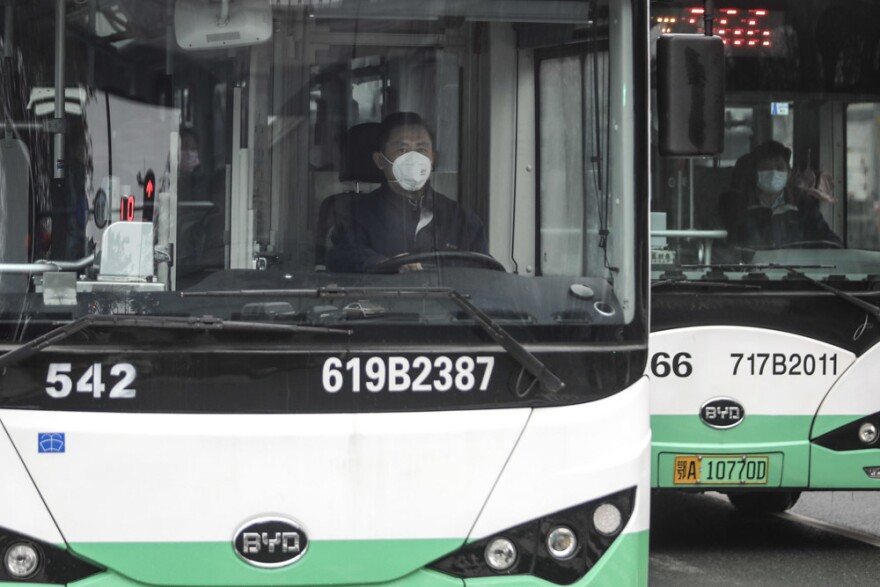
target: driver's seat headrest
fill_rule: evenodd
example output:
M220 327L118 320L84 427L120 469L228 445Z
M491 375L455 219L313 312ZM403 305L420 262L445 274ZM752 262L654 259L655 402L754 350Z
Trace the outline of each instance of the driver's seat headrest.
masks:
M345 182L356 181L354 182L382 183L385 179L383 172L375 165L372 156L376 149L381 126L380 123L363 123L351 127L343 136L341 142L341 153L339 177L340 181Z

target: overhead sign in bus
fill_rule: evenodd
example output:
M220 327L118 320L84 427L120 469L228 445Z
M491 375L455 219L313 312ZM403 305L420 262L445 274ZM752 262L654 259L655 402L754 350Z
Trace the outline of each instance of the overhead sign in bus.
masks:
M724 45L736 54L740 54L758 51L772 51L784 25L783 12L760 8L752 8L748 9L727 7L715 9L712 33L722 38ZM656 7L652 12L652 24L658 26L662 34L699 34L704 32L704 21L705 11L703 7L677 8Z

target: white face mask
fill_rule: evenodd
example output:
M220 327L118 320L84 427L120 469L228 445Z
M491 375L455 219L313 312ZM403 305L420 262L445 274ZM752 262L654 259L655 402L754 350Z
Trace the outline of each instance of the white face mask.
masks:
M778 193L784 189L788 180L788 173L784 171L772 170L766 171L758 171L758 188L765 193L772 194Z
M430 158L416 151L409 151L398 157L392 163L388 158L383 155L384 158L392 164L392 173L400 187L405 190L411 192L415 192L421 189L427 182L431 174L432 162Z

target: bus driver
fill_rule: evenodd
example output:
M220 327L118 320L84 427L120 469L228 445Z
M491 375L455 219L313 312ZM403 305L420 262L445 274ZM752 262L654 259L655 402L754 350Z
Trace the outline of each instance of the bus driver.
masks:
M433 189L429 181L434 161L434 135L422 118L415 113L401 112L386 116L379 129L377 148L372 157L376 166L383 171L385 180L376 190L362 197L351 200L351 213L348 220L334 227L327 259L328 269L340 272L363 272L386 260L408 254L441 251L468 251L487 254L487 242L483 223L475 214L449 198ZM415 262L401 265L398 270L403 272L423 269L421 263Z
M842 241L831 229L821 214L816 190L809 190L791 184L791 150L777 141L770 140L761 144L737 162L734 191L723 194L718 210L728 232L730 242L750 248L782 248L807 244L814 246L831 247L842 247Z

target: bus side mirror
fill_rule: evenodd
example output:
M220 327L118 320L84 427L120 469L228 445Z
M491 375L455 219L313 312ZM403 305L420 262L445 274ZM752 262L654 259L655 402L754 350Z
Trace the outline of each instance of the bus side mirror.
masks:
M657 42L657 107L659 119L659 154L666 156L706 156L720 154L724 149L724 86L725 82L723 41L720 37L714 36L677 34L661 36Z

